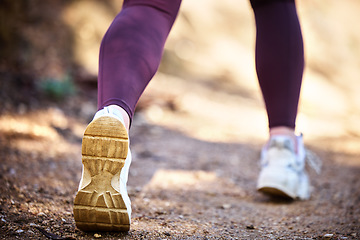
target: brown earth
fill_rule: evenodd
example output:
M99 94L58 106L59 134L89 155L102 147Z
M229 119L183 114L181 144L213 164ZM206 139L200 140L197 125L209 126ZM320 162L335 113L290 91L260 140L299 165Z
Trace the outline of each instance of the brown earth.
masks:
M255 191L256 180L260 169L258 163L261 146L266 140L266 119L252 64L254 32L249 6L234 0L218 1L201 0L184 2L177 22L167 44L160 70L142 98L131 129L131 146L133 157L129 180L129 190L133 211L130 233L84 233L75 228L72 212L72 206L81 172L81 140L84 129L96 110L96 91L93 80L98 44L94 39L103 34L111 17L92 20L103 26L99 31L96 24L90 25L94 8L101 15L107 9L113 9L110 4L102 8L96 5L101 1L69 1L61 12L66 26L82 36L74 35L74 57L82 71L73 77L78 90L76 95L71 95L60 101L40 97L33 83L26 78L9 74L1 61L0 166L0 239L47 239L41 231L52 235L52 239L307 239L360 239L360 130L359 63L360 35L351 26L360 20L358 14L360 4L355 0L342 3L332 0L325 5L319 0L298 2L307 53L307 64L297 126L304 133L306 146L323 160L323 170L319 176L309 169L312 186L312 198L307 201L291 201L269 198ZM34 76L44 71L49 75L61 72L61 64L52 50L37 60L38 70L29 68ZM29 27L24 31L29 38L37 31ZM47 54L54 57L44 65ZM89 50L84 55L78 54L84 52L81 46ZM239 4L239 9L233 8L235 2Z
M360 231L359 218L360 188L359 171L360 167L358 141L357 137L325 138L308 142L308 147L316 153L324 162L323 172L319 176L310 171L313 188L312 198L307 201L289 201L278 199L271 199L255 191L255 183L259 170L258 161L261 145L260 141L242 141L241 132L237 132L239 141L223 141L205 140L189 135L192 129L184 124L180 130L167 126L152 123L146 116L147 111L154 112L157 107L166 105L162 114L163 118L178 116L180 126L182 118L198 118L178 109L181 108L166 99L156 98L164 101L160 105L154 103L149 107L142 107L134 121L131 134L131 147L134 160L131 169L129 181L129 189L133 210L131 231L127 234L111 233L84 233L75 228L72 211L72 206L81 172L81 138L96 101L78 97L72 97L62 104L49 103L46 107L30 111L21 108L17 113L8 113L0 116L0 133L1 173L0 179L1 207L0 211L1 223L0 238L15 239L46 239L35 227L39 227L47 232L60 236L78 239L91 239L99 237L103 239L315 239L322 239L325 234L333 234L331 239L358 239ZM210 122L201 122L210 126L218 136L223 131ZM75 108L77 103L82 103L84 108L80 110ZM86 113L85 105L89 108Z

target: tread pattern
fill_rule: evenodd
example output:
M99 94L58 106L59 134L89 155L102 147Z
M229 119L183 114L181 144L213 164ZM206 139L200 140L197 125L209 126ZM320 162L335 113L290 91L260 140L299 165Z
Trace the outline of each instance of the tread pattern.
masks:
M115 118L105 116L97 119L90 123L84 134L82 146L82 161L84 166L90 175L90 183L79 190L74 201L74 216L77 227L84 231L128 231L130 227L129 216L125 204L121 195L117 190L112 187L111 182L114 176L118 177L121 170L124 165L128 150L128 139L127 132L123 125Z

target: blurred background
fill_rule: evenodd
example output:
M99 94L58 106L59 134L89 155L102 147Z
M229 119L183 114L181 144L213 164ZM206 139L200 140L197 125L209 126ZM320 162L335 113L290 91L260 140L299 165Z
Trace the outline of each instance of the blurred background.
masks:
M255 28L252 11L248 1L225 0L221 1L211 0L184 1L179 16L169 37L159 71L149 86L139 104L137 117L184 133L193 137L210 141L231 142L235 141L264 140L267 136L267 121L256 77L254 62ZM36 0L2 0L0 11L1 24L0 29L0 110L2 114L13 113L23 114L50 105L59 107L64 105L71 110L83 114L88 121L96 110L96 85L98 65L98 52L101 39L115 15L120 11L122 2L118 0L97 1L93 0L44 1ZM308 139L349 137L356 140L360 135L360 32L356 26L359 21L360 2L356 0L340 1L303 0L298 2L298 11L303 30L306 55L306 66L301 96L297 129L305 134Z

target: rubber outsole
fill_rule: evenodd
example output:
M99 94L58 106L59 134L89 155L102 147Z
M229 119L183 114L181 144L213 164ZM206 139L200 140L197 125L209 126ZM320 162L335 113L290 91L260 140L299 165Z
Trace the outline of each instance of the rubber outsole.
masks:
M102 116L91 122L86 129L84 135L82 143L82 162L85 170L88 174L83 176L82 181L88 183L80 189L76 195L74 202L74 217L77 228L84 231L129 231L130 227L129 215L123 199L119 191L114 188L111 183L114 177L118 178L128 153L128 135L126 129L119 120L108 116Z
M264 187L259 187L257 190L269 196L274 197L279 197L287 199L291 199L293 200L297 197L280 189L280 187L262 186Z

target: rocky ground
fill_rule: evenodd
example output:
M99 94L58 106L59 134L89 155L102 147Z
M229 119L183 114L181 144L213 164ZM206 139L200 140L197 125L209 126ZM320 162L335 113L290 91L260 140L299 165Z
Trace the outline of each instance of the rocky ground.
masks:
M221 123L213 124L214 119L203 121L201 113L206 108L200 109L198 117L181 108L176 101L159 97L151 105L147 100L150 94L156 94L151 90L145 95L132 126L131 135L131 146L134 157L129 180L129 189L133 210L131 231L127 234L111 233L85 233L76 229L73 218L72 206L81 172L81 136L95 108L94 96L70 97L62 104L51 102L40 108L30 110L24 106L13 112L3 113L0 117L0 142L1 164L0 186L1 204L0 238L15 239L46 239L45 235L37 228L62 238L53 239L213 239L324 239L359 239L360 229L359 225L360 183L359 139L353 136L334 138L330 137L307 141L307 146L323 160L323 170L320 176L309 170L314 191L310 200L293 202L280 199L271 199L256 192L255 185L259 170L258 161L262 141L242 136L240 127L231 136L226 126L218 127ZM206 129L196 134L196 125L207 124ZM161 124L154 124L157 114L165 121ZM239 109L233 110L249 114L239 103ZM166 119L171 119L173 124L166 124ZM203 134L212 128L213 134ZM189 118L193 124L185 125ZM210 99L210 95L204 97Z

